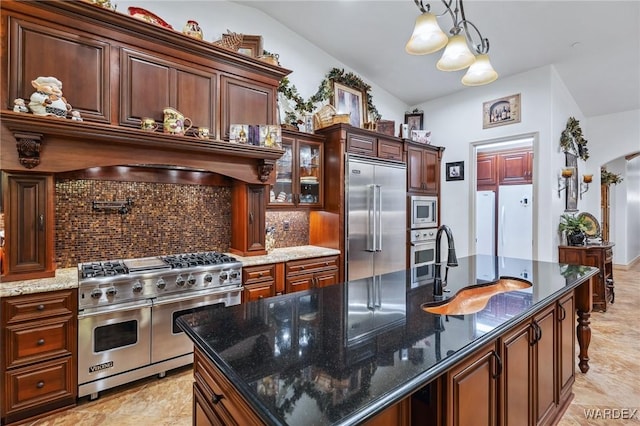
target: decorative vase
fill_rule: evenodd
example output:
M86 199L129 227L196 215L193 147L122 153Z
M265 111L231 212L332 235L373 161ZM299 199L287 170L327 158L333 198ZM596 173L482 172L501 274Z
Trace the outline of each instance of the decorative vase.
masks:
M584 245L585 237L586 237L584 233L582 232L577 232L579 233L575 233L567 234L567 239L568 245L573 246L580 246Z
M188 20L184 27L182 32L187 35L194 38L201 40L203 39L203 33L197 21L192 20Z

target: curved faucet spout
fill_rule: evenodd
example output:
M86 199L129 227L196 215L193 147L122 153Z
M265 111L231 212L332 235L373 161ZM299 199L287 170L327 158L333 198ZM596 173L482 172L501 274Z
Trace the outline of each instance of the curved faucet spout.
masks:
M435 263L434 277L434 295L437 298L441 298L443 294L443 288L446 283L449 267L454 267L458 266L457 256L456 255L453 235L451 229L446 225L441 225L438 229L436 236ZM445 232L447 236L448 251L447 264L444 281L441 277L441 248L440 250L442 232Z

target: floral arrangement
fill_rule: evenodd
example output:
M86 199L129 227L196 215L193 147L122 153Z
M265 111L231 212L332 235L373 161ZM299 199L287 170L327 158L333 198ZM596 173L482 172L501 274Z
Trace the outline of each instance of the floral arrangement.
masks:
M624 180L623 179L619 174L617 174L608 171L604 168L601 168L601 185L606 185L608 186L612 184L616 185Z
M562 132L560 140L560 145L563 152L571 152L585 161L589 158L587 143L588 142L583 136L581 128L578 121L574 117L570 117L567 122L566 129Z
M300 115L313 112L315 104L328 100L332 94L332 83L337 82L361 91L365 94L368 112L374 120L379 120L381 117L377 109L373 104L372 97L370 93L371 86L367 84L358 76L351 72L345 73L344 69L333 68L327 74L320 84L316 93L306 100L300 95L295 85L291 84L288 78L284 77L280 82L278 92L282 93L286 98L295 103L294 110ZM290 110L285 118L285 122L296 122L298 119L294 113Z

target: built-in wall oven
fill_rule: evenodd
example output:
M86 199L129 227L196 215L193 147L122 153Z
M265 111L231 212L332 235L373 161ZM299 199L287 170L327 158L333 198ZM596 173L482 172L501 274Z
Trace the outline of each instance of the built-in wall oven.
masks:
M409 264L411 273L411 288L433 281L434 276L435 255L436 245L435 243L437 230L436 228L426 228L422 229L414 229L410 230Z
M163 376L166 371L193 362L193 345L190 339L175 326L175 318L215 304L221 307L239 304L241 300L241 263L228 256L213 252L193 254L84 264L79 265L80 287L79 291L78 340L78 397L89 395L94 400L100 391L155 374ZM174 262L177 257L186 261Z

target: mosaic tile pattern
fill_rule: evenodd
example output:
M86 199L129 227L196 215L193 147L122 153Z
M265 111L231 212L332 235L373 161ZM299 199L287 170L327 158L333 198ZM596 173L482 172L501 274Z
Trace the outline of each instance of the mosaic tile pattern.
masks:
M309 210L274 210L266 212L266 227L275 226L275 248L280 248L309 245ZM288 231L284 230L284 221L289 221L290 227Z
M56 181L56 221L55 232L56 260L58 268L72 267L82 262L110 259L143 257L169 253L209 251L228 251L231 235L230 187L214 186L87 180L61 180ZM125 215L113 210L93 210L93 201L123 201L128 198L133 199L133 205Z

